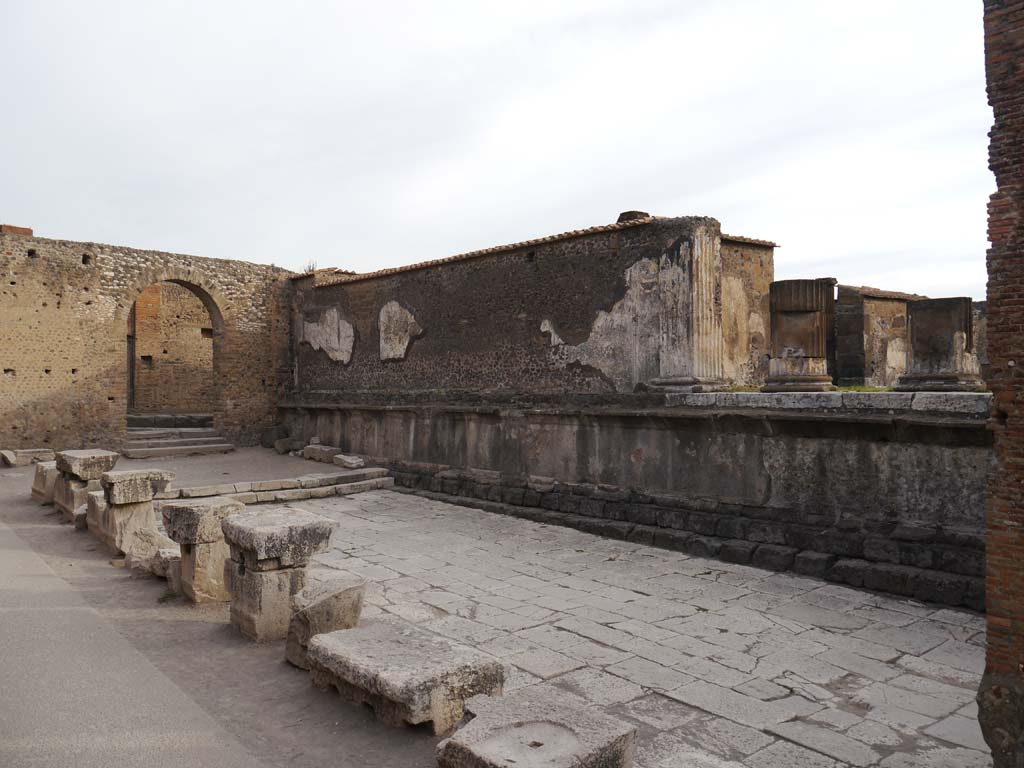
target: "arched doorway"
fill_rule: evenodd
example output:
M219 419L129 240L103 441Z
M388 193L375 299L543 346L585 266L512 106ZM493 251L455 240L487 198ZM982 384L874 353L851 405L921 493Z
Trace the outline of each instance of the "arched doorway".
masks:
M153 284L144 289L132 306L128 319L128 408L132 413L213 413L217 404L216 382L214 375L214 321L203 300L190 287L168 281Z

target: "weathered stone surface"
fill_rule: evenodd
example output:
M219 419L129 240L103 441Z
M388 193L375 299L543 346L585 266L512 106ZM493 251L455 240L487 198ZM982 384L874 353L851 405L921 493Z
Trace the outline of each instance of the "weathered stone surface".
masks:
M34 449L22 449L4 450L0 451L0 462L9 466L25 466L35 462L49 462L54 460L55 454L52 449L42 448L36 448Z
M87 525L90 533L101 540L108 548L117 553L127 554L132 551L136 534L156 530L156 521L152 501L129 504L115 505L98 498L103 492L96 492L88 494Z
M98 449L82 450L63 451L56 453L57 466L60 471L73 476L81 480L99 480L104 473L113 469L119 457L119 453Z
M423 334L423 330L409 310L402 306L396 301L392 300L384 304L379 312L378 325L380 330L379 337L380 348L379 353L380 361L404 359L411 340Z
M131 538L123 542L123 548L126 566L134 571L149 573L166 578L168 563L166 553L175 547L174 543L165 535L154 528L142 528L132 532Z
M31 494L33 500L44 505L54 503L54 493L56 480L61 473L56 466L56 461L40 461L36 465Z
M90 492L100 490L99 480L84 481L61 472L54 482L54 488L53 501L56 508L61 511L66 521L73 523L76 509L87 502L87 496Z
M245 637L258 642L282 640L287 637L292 611L292 597L305 586L306 568L289 568L271 571L257 571L246 568L233 560L229 559L224 562L224 583L230 598L230 621Z
M280 454L286 454L293 450L301 450L304 446L302 439L294 437L284 437L274 441L273 446L274 450Z
M224 540L221 523L228 516L245 513L245 505L238 500L219 496L164 501L160 506L161 515L168 536L180 544L191 544L219 542Z
M371 705L379 719L391 724L431 722L436 735L446 733L462 718L465 701L476 694L501 695L504 679L503 665L490 656L408 624L383 622L317 636L310 641L308 654L313 682L322 689L333 685L343 697Z
M577 697L547 686L533 686L502 697L476 696L466 702L465 709L472 717L437 746L438 768L506 768L510 766L556 768L628 768L632 765L636 728L631 724L609 717Z
M302 450L303 458L328 463L333 463L334 456L341 454L341 449L337 447L317 444L312 444L305 446Z
M225 564L228 559L228 548L224 540L214 542L180 543L180 573L182 593L195 603L229 601L231 597L225 583Z
M313 555L327 551L332 533L338 524L326 518L298 508L285 507L270 511L230 516L222 522L222 529L231 551L231 557L249 569L260 570L271 570L305 565Z
M339 466L350 469L357 469L365 466L365 462L361 457L339 453L333 457L333 463Z
M909 346L907 372L898 379L895 389L900 390L935 391L975 390L983 387L973 322L972 300L968 297L953 297L949 298L915 300L908 303Z
M153 574L166 579L168 583L168 591L177 594L182 594L181 575L181 556L179 547L175 546L160 549L153 558L151 566Z
M113 504L139 503L153 500L156 494L165 491L170 482L176 477L175 473L167 470L152 469L116 471L118 470L104 472L101 477L101 484L106 491L108 500Z
M289 626L285 652L286 659L299 668L308 669L307 650L310 639L316 635L357 626L361 610L366 584L365 580L354 575L328 568L308 569L305 589L293 596L293 613Z

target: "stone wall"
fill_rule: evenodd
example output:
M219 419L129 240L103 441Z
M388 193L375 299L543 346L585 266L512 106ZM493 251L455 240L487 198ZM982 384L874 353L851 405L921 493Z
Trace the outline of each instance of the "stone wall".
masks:
M255 442L259 427L271 421L280 383L287 380L288 309L291 289L287 272L273 267L92 243L52 240L31 236L6 227L0 229L0 444L6 448L46 446L59 449L117 445L125 433L128 385L127 346L128 314L145 287L168 280L189 289L200 298L212 319L215 392L215 424L230 438L243 444Z
M484 405L351 403L340 399L306 397L283 404L283 415L294 436L312 437L394 467L400 484L423 491L488 502L492 508L638 541L780 568L794 568L848 583L979 608L982 602L984 484L991 460L990 437L983 424L989 397L975 394L825 392L808 394L716 393L668 396L660 405L635 397L543 405L509 401Z
M129 408L139 412L198 413L210 412L216 405L216 389L213 374L213 321L201 300L187 288L173 283L160 283L148 287L140 294L129 316L129 344L134 343L134 359L130 365L133 380L129 393Z
M659 218L642 216L614 224L369 275L322 272L298 279L293 336L297 390L393 393L429 392L448 401L479 393L631 392L660 379L675 381L688 377L754 385L764 377L768 311L767 287L773 276L773 244L721 235L717 220L702 218Z

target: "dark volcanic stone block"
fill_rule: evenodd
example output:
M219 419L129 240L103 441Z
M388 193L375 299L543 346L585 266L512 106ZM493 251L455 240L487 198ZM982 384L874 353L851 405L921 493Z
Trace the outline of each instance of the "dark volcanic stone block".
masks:
M793 567L794 571L803 575L823 577L836 561L836 556L830 554L807 550L797 553L794 559L794 563Z
M724 541L721 545L718 556L724 561L741 564L749 564L755 552L759 545L757 543L735 539Z
M690 554L697 557L705 557L712 558L717 556L722 546L722 540L708 536L694 536L687 544L686 551Z
M753 556L752 564L758 567L781 571L791 569L798 551L794 548L776 545L765 544L758 547Z
M865 574L871 565L868 561L853 559L841 559L834 563L825 574L825 578L830 581L845 583L851 586L860 587L864 586Z

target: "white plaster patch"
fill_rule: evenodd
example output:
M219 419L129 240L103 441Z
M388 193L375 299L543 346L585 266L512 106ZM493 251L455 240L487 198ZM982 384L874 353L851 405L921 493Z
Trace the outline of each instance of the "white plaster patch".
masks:
M330 359L347 364L350 361L354 345L354 330L352 325L342 318L338 308L332 307L321 313L317 322L302 321L301 341L310 344L314 350L323 350Z
M542 333L550 335L550 343L552 347L563 345L565 343L555 330L553 325L548 319L544 319L541 324L540 329Z
M386 303L381 309L379 315L380 343L380 360L404 360L410 340L419 336L424 332L411 313L397 302L392 300Z

